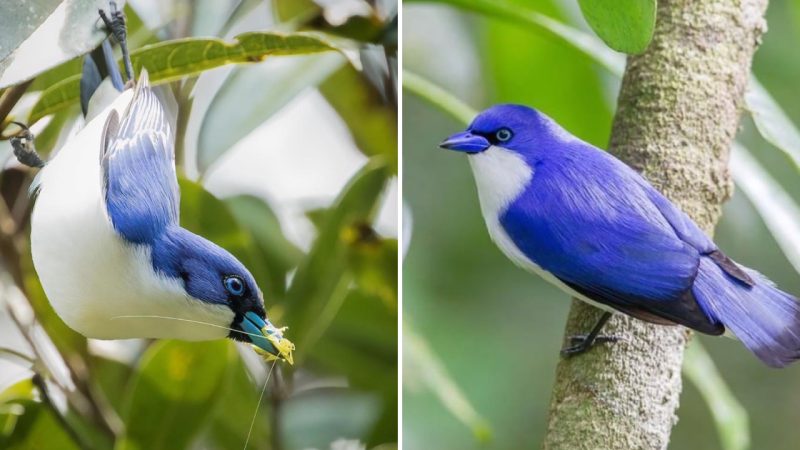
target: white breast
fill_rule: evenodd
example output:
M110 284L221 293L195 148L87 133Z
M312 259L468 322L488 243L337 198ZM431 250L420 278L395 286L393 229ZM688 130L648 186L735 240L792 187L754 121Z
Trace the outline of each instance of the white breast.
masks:
M500 223L500 217L523 192L534 178L535 174L533 170L522 157L515 152L501 147L493 146L483 152L470 155L469 160L476 181L482 213L491 239L512 262L526 270L541 277L570 295L607 311L615 311L609 307L591 300L571 288L529 259L516 245Z
M100 141L105 121L112 108L122 115L132 97L132 90L127 90L105 111L86 125L47 165L40 174L41 185L32 215L31 244L33 262L47 297L56 311L66 324L87 337L106 339L137 338L175 338L189 340L217 339L227 335L227 330L210 326L168 319L118 318L122 316L154 315L207 322L228 327L234 316L229 308L211 305L189 298L178 281L158 275L151 266L149 247L129 244L115 233L109 221L101 194Z

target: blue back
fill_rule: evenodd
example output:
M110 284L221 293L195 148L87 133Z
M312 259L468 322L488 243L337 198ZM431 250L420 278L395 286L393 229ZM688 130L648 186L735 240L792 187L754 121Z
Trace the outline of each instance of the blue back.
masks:
M533 178L523 192L499 217L500 223L517 247L532 261L589 298L639 316L655 316L708 332L718 331L717 325L712 323L691 296L691 288L697 272L701 255L716 248L709 238L683 213L653 188L636 172L609 154L572 136L549 118L532 109L514 105L499 105L481 114L470 127L473 132L489 134L500 127L509 127L515 136L502 147L519 153L533 171Z
M101 158L104 180L104 190L106 206L111 222L118 233L129 242L140 244L152 243L167 226L178 223L179 209L179 193L174 162L174 142L168 120L160 101L149 86L146 72L140 77L132 102L120 120L114 112L109 116L103 136L103 151Z

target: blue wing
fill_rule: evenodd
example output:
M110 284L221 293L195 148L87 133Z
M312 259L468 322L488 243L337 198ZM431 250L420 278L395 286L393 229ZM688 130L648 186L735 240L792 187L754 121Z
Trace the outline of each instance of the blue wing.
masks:
M661 323L678 323L709 333L718 334L722 332L722 326L711 322L694 298L691 289L698 270L701 255L717 248L693 222L650 186L634 171L609 155L582 143L579 148L573 148L568 155L545 159L536 166L533 179L521 196L509 206L500 219L502 226L520 250L535 263L587 297L643 319Z
M127 241L135 243L150 243L169 225L178 223L179 213L179 193L174 162L174 140L164 109L148 83L147 73L143 71L132 100L120 121L115 111L108 118L103 135L101 161L106 208L115 230Z

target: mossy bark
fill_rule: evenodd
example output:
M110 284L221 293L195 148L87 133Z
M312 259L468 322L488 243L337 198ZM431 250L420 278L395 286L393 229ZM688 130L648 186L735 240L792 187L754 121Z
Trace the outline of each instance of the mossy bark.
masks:
M645 54L629 57L620 93L612 133L610 151L644 174L652 183L710 233L719 217L721 203L729 197L732 189L728 168L729 149L737 130L753 54L766 27L764 17L768 0L659 0L655 36ZM662 449L667 447L671 430L677 421L676 411L681 390L681 364L689 333L685 328L653 325L619 314L614 316L605 327L604 333L623 337L621 342L598 345L583 355L561 360L558 365L544 449ZM566 327L566 336L587 333L600 316L600 310L574 300Z

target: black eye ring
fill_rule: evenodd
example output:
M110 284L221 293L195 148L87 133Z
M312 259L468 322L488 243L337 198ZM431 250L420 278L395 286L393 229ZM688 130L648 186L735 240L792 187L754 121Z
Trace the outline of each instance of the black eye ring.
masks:
M226 289L229 293L236 296L240 296L244 294L245 288L245 284L241 277L234 275L232 275L225 278L223 282Z
M507 128L500 128L495 134L495 138L496 138L498 142L506 142L510 140L513 136L513 134L511 130Z

